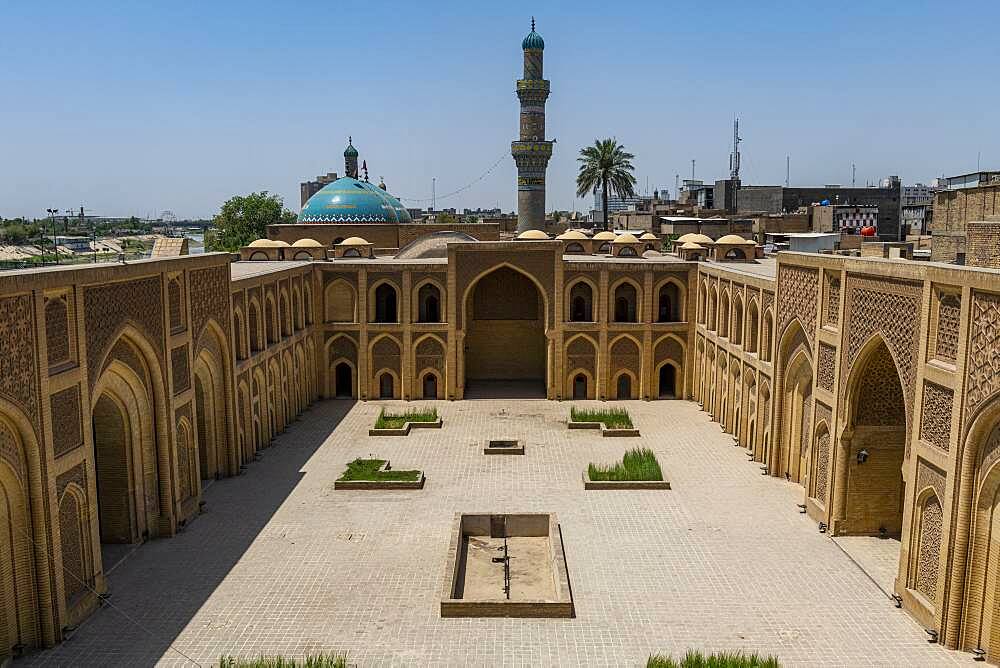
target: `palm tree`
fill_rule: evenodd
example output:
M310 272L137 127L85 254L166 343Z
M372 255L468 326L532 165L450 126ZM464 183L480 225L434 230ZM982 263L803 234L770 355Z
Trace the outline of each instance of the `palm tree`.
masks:
M583 197L589 192L597 193L600 187L603 195L603 211L604 229L608 229L608 203L609 189L621 198L634 197L636 180L632 173L634 168L631 162L635 155L625 151L623 145L619 145L614 138L595 140L594 145L581 149L578 160L581 164L577 178L577 196Z

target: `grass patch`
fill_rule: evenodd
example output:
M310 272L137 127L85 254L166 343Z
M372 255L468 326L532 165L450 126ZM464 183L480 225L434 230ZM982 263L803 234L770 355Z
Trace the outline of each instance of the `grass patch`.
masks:
M611 429L630 429L634 428L630 417L628 413L625 409L618 408L608 409L579 409L575 407L571 407L571 420L575 422L603 422L606 428Z
M670 657L661 655L650 656L647 662L647 668L781 668L777 658L772 656L761 658L756 654L745 654L741 652L722 652L705 655L697 651L688 651L682 660L676 661Z
M359 459L349 462L346 472L337 480L344 481L419 481L419 470L396 470L378 471L386 460L374 459Z
M590 464L588 470L588 475L592 481L662 481L663 477L661 469L653 452L648 449L633 449L625 453L622 462L610 466Z
M395 414L389 413L382 409L375 423L374 429L398 429L403 428L406 422L436 422L438 419L438 414L436 408L428 409L409 409L402 413Z
M320 654L322 655L309 656L300 661L279 656L267 657L262 656L255 659L241 659L231 656L224 656L220 658L219 667L224 668L346 668L347 664L345 658L338 656Z

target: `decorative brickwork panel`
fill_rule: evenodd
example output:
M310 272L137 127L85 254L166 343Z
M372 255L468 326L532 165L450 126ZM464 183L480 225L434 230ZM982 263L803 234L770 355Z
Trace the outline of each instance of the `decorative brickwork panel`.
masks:
M980 477L986 474L992 466L995 461L1000 457L1000 424L998 424L992 430L981 447L980 462L978 469Z
M184 317L183 288L180 276L168 280L168 294L169 314L170 328L171 332L176 333L184 330Z
M46 298L45 309L45 318L48 364L51 367L70 361L71 357L69 330L69 310L65 297Z
M832 392L834 388L836 359L836 348L825 343L820 343L819 346L817 369L817 379L819 387Z
M191 388L190 367L187 344L171 349L171 371L173 380L174 394L177 395Z
M516 252L500 249L492 251L469 250L456 253L458 259L456 279L457 290L456 299L460 300L466 289L479 273L497 265L507 264L524 271L545 287L545 298L549 307L546 329L551 327L555 316L553 312L554 296L551 290L554 280L554 267L555 259L554 250L523 250ZM462 305L459 301L457 326L461 329L467 327L467 323L462 322Z
M136 326L158 353L162 355L158 345L163 339L161 279L155 276L85 288L84 295L85 323L89 376L91 388L95 382L101 369L99 363L104 358L115 338L126 323Z
M340 358L344 358L356 364L357 360L357 347L353 340L346 336L340 336L329 346L329 361L331 362Z
M78 385L74 385L50 396L50 401L54 447L54 451L57 457L83 445L82 419L80 404L80 389Z
M88 566L89 538L89 505L87 501L87 485L85 464L81 463L57 477L56 483L59 506L60 540L64 574L65 599L68 604L93 584L93 572ZM73 488L66 493L71 484Z
M974 416L976 409L1000 389L1000 295L995 294L975 292L972 299L971 309L969 346L967 368L967 420Z
M936 330L934 356L940 359L952 362L957 360L961 304L960 295L949 293L937 293L937 326Z
M23 484L27 485L27 470L25 456L18 437L4 422L0 421L0 457L8 463L15 472L18 478Z
M763 317L763 312L773 309L774 299L774 293L766 291L762 293L762 319Z
M922 409L920 429L920 438L927 442L948 452L949 447L951 430L951 422L953 411L953 390L928 381L924 385L922 400Z
M104 369L114 361L118 361L130 368L143 382L148 389L148 378L146 370L146 366L141 357L139 352L127 341L120 338L105 359Z
M377 341L372 348L372 370L377 371L383 369L388 369L400 374L400 347L397 341L393 338L388 336L384 336Z
M4 349L0 357L0 394L7 396L16 404L22 407L37 429L40 415L36 381L36 352L32 298L26 294L0 300L0 340Z
M916 389L916 363L919 351L919 340L918 331L921 320L920 301L922 290L921 285L902 282L884 278L849 277L847 291L849 341L843 352L844 360L841 373L845 379L851 377L853 367L864 347L874 334L880 334L899 366L898 372L903 386L903 399L906 409L906 421L908 428L912 417L912 407ZM841 384L841 393L850 384L845 382Z
M822 430L816 440L816 465L815 498L825 505L829 480L830 456L830 445L831 439L829 431Z
M213 319L228 334L231 317L231 290L228 264L220 266L197 270L190 272L190 287L192 334L197 341L209 319Z
M611 361L610 367L613 373L623 369L628 369L638 376L640 369L640 361L641 357L639 348L633 340L627 337L622 337L613 344L610 351Z
M935 493L939 498L944 498L946 478L944 472L922 459L918 460L915 490L916 494L920 494L929 487L933 489Z
M569 372L578 369L583 369L591 373L592 376L596 375L596 362L597 356L596 345L590 337L581 336L576 338L568 345L566 350L567 358L566 370Z
M825 422L829 430L833 431L832 416L832 412L830 408L821 402L815 402L816 417L815 424L818 425L821 423Z
M905 421L906 407L896 368L890 355L883 349L872 357L868 362L859 388L856 408L855 423L859 425L878 426L899 426L901 421Z
M415 366L418 374L425 369L431 368L436 370L443 374L445 369L444 368L445 351L441 343L432 337L428 337L420 342L417 346L415 352Z
M794 319L798 319L811 343L815 335L817 306L819 294L819 280L817 270L791 266L779 265L778 280L778 290L782 297L778 305L778 334L783 333L786 326Z
M932 603L936 601L943 521L943 512L937 496L931 494L925 501L920 512L919 543L917 553L917 571L915 581L915 589Z
M839 310L840 302L841 282L839 277L828 277L826 284L825 311L824 323L830 325L837 326L839 319Z
M667 360L671 360L681 365L684 359L684 352L680 343L675 338L665 338L658 343L654 350L654 364L657 365L661 362Z

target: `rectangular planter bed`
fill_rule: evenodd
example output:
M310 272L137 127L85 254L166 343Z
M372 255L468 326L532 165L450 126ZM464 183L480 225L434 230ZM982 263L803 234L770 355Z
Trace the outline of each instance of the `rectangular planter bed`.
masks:
M589 478L589 471L585 469L583 473L584 490L608 490L612 489L623 490L667 490L671 489L669 481L665 480L659 481L594 481Z
M517 440L490 440L483 449L483 453L489 455L493 454L502 455L523 455L525 451L524 445Z
M420 428L427 429L441 429L444 421L440 418L434 422L406 422L402 428L394 429L378 429L372 428L368 431L369 436L405 436L409 434L411 429L416 429Z
M440 614L442 618L461 617L574 618L574 608L559 526L555 514L459 514L455 515L441 587Z
M641 435L637 428L623 428L609 429L601 422L582 422L568 421L567 425L569 429L600 429L603 437L637 437Z
M408 481L397 481L395 480L383 481L374 480L334 481L334 490L399 490L420 489L424 488L425 478L424 474L421 471L418 480Z
M377 480L373 479L369 480L336 480L334 483L334 490L379 490L422 489L425 482L425 477L422 471L417 470L417 480ZM389 470L390 461L385 461L378 469L379 472Z

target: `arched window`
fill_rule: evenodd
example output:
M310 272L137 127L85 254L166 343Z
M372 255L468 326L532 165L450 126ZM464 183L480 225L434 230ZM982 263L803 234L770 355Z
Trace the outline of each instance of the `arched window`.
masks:
M260 315L256 302L250 302L248 310L248 325L251 351L255 352L263 349L260 332Z
M746 260L747 258L745 252L741 249L737 248L733 248L725 253L725 259L730 260Z
M573 322L590 322L594 321L592 304L593 302L593 292L591 286L584 281L580 281L573 285L570 291L570 316L569 320Z
M391 285L387 283L383 283L376 288L375 293L375 305L374 322L379 323L393 323L397 322L397 294L395 288Z
M424 323L436 323L441 321L440 292L436 286L428 283L422 286L418 292L418 321Z
M667 283L659 289L658 299L657 322L677 322L680 320L679 313L679 292L676 284L672 283Z
M755 353L758 351L758 339L759 317L758 309L756 303L752 301L748 309L746 339L746 347L748 352Z
M569 254L581 254L585 253L585 249L581 244L576 242L573 242L566 245L564 253Z
M762 332L761 343L760 356L762 360L769 361L770 359L771 344L773 333L773 321L770 312L767 312L764 317Z
M361 254L359 250L355 248L347 248L342 255L342 257L347 258L360 258Z
M610 254L611 250L611 246L609 242L605 241L605 242L601 243L598 249L598 253L606 254Z
M635 288L631 283L625 282L617 287L614 294L614 322L637 322L637 293Z
M624 246L619 250L618 255L620 257L637 257L636 251L633 247L629 246Z
M267 298L265 302L265 326L267 343L269 344L276 343L278 339L274 303L273 298Z
M729 329L730 323L730 301L728 292L723 292L720 297L719 304L718 332L721 337L728 337L730 333Z
M732 334L731 338L733 342L739 345L743 344L743 310L741 298L737 297L733 302L732 307Z
M279 300L279 318L281 334L283 336L289 336L291 333L291 317L287 295L285 293L281 293Z

